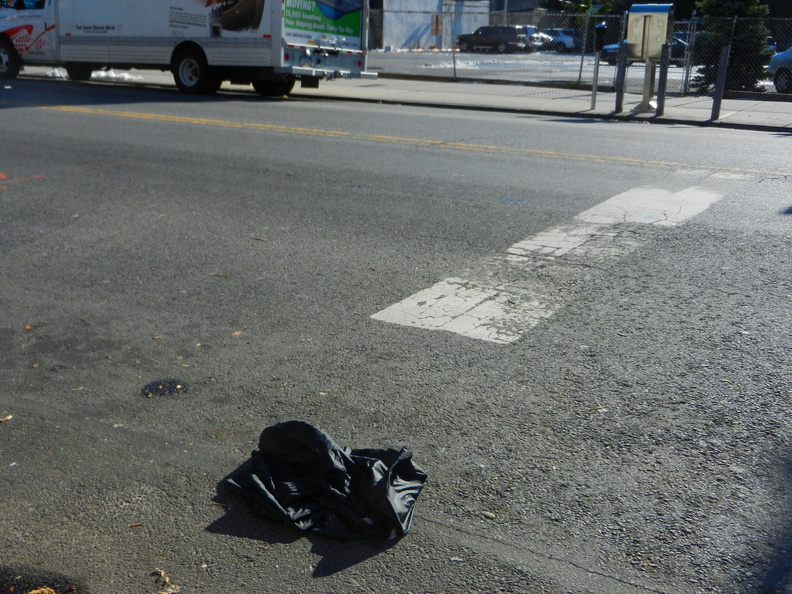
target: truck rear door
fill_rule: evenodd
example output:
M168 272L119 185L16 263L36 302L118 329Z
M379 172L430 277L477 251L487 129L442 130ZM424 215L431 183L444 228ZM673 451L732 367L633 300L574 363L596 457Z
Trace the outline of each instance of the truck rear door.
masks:
M306 76L365 76L368 27L368 0L284 0L281 25L284 48L281 64L290 68L293 73Z

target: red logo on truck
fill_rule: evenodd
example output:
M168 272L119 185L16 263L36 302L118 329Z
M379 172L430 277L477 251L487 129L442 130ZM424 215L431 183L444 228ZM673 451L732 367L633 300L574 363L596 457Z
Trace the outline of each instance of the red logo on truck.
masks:
M37 36L33 38L34 28L32 25L23 25L5 31L12 41L16 49L20 55L33 49L38 50L42 49L46 44L44 36L47 32L54 29L54 25L45 29Z

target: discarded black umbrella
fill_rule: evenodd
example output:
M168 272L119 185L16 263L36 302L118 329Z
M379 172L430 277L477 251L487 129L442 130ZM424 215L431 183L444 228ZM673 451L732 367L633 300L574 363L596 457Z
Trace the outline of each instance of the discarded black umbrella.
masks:
M428 475L412 461L412 453L406 449L356 449L342 448L327 434L307 423L299 421L288 421L266 428L260 436L259 449L252 452L250 462L226 480L228 485L248 498L257 510L270 517L285 520L300 530L311 531L336 538L353 539L372 537L397 538L406 534L410 528L415 503Z

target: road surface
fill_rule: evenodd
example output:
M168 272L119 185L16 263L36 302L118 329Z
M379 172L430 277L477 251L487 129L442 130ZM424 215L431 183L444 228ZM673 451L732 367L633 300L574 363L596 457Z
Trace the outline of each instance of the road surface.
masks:
M770 134L294 99L265 101L245 90L192 99L171 89L20 79L0 89L0 251L0 459L3 585L34 577L82 592L329 592L725 592L787 583L789 402L790 204L785 138ZM265 426L294 418L312 423L347 447L408 447L430 478L416 506L413 531L401 541L340 543L273 524L221 489L224 478L245 462ZM144 386L170 378L185 388L171 395L145 396Z

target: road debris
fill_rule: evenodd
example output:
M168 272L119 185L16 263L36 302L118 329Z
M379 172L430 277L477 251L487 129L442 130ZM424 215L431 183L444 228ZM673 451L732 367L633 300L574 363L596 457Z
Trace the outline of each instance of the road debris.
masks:
M155 570L151 575L156 576L155 583L158 588L164 588L157 591L157 594L174 594L180 592L180 587L172 583L168 575L162 570L156 567Z
M165 379L150 383L143 387L141 391L141 394L149 398L156 395L157 396L171 395L177 392L184 392L187 388L186 384L175 379Z
M393 539L403 536L408 532L413 516L414 505L428 475L412 461L412 453L406 449L356 449L342 448L328 435L305 422L289 421L266 428L260 436L259 449L253 452L249 461L227 479L226 484L247 498L255 510L271 518L284 520L296 528L342 539L356 539L374 537Z

